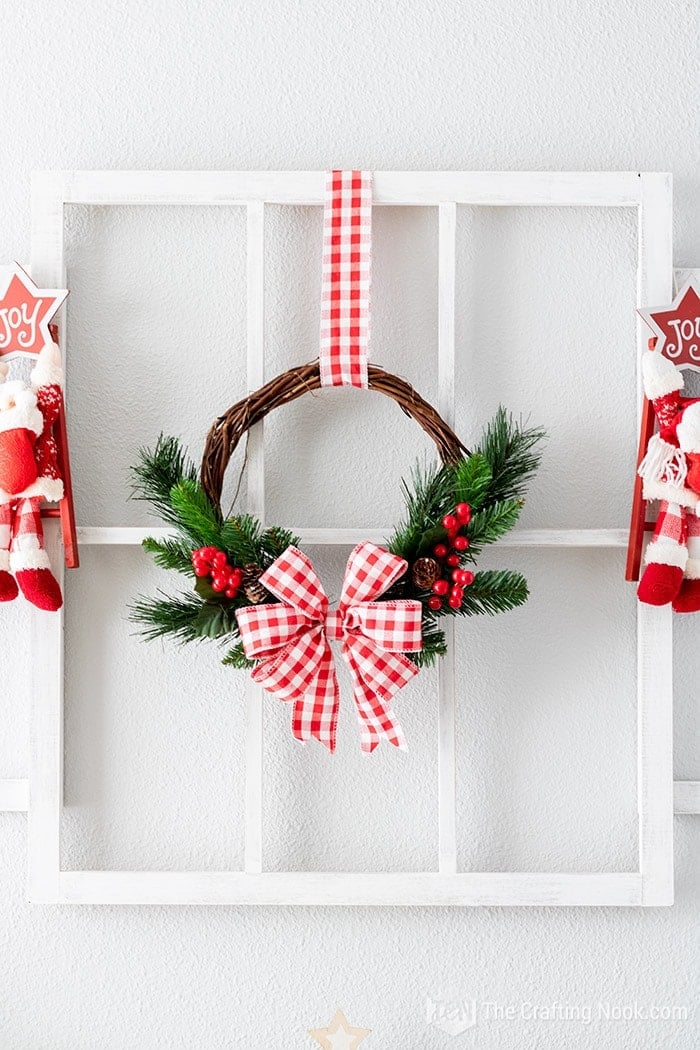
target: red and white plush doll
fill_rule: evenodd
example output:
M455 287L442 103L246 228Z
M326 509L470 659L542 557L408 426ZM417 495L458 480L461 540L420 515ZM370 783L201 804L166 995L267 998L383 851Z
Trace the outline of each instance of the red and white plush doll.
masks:
M58 466L58 452L53 429L62 407L62 386L63 376L58 348L52 341L44 346L31 373L31 386L17 380L7 381L8 366L0 362L0 601L13 601L21 590L27 600L41 609L54 612L63 605L60 587L51 570L48 555L44 548L40 509L43 500L58 501L63 497L63 485Z
M645 457L638 470L643 480L643 494L646 500L661 500L654 536L646 549L644 571L637 591L640 601L654 605L672 604L675 611L688 613L700 611L700 460L700 399L685 398L680 395L684 382L681 370L659 352L654 350L643 357L643 377L646 396L651 400L660 431L650 439Z

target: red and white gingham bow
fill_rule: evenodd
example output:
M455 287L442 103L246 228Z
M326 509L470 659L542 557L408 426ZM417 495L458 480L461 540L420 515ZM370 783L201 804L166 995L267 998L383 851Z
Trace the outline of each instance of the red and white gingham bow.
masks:
M417 672L416 666L401 654L422 649L421 602L410 600L376 601L407 570L406 561L369 542L362 542L349 556L338 610L330 610L327 597L310 560L295 547L289 547L260 578L260 582L280 600L280 604L260 604L239 609L236 615L246 656L259 661L252 673L253 680L284 701L294 701L292 725L294 737L303 742L315 737L333 753L336 744L339 692L330 640L342 640L342 654L351 671L363 752L372 752L383 737L399 749L406 746L403 733L389 706L393 697Z

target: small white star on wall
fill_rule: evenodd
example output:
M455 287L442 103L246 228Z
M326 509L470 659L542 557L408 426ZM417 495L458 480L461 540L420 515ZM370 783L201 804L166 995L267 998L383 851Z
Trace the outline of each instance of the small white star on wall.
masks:
M350 1026L341 1010L337 1009L328 1028L309 1030L308 1034L325 1050L356 1050L367 1036L371 1034L371 1030Z

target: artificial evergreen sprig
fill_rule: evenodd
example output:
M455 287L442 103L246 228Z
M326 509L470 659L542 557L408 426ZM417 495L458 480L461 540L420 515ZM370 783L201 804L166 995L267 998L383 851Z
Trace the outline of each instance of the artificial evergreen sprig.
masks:
M484 546L495 542L516 524L522 508L526 487L539 465L541 443L545 435L540 428L524 428L500 407L495 416L486 427L475 451L454 464L415 469L410 483L404 483L406 516L388 542L388 548L412 564L422 557L435 557L435 552L449 547L449 531L442 522L455 506L466 505L470 508L469 519L459 530L469 543L459 554L458 568L462 570L475 563ZM518 607L528 599L527 580L518 572L489 570L473 573L470 584L464 587L457 607L437 599L432 589L418 586L409 571L386 597L415 598L423 604L423 650L409 657L419 666L430 666L445 650L445 637L438 624L443 616L493 614Z

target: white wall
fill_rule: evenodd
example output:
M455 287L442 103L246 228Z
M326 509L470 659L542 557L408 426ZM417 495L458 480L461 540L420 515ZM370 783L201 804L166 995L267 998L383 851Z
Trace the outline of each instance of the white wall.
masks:
M106 2L34 3L3 4L0 55L1 258L29 258L29 173L36 168L511 168L671 170L676 178L676 265L699 264L696 4L692 3L382 0L370 4L277 0L266 3ZM700 842L698 817L676 819L677 904L669 910L490 910L53 908L25 905L25 817L7 814L0 821L0 1046L5 1050L306 1047L305 1029L325 1023L340 1004L352 1022L374 1029L367 1047L428 1048L451 1044L423 1020L427 994L535 1005L686 1006L688 1021L482 1020L458 1045L509 1049L519 1047L691 1048L697 1046ZM460 629L460 861L477 870L625 870L636 866L633 590L623 582L623 554L493 552L488 561L525 567L534 593L526 610ZM459 428L470 439L501 399L550 430L545 466L526 512L526 525L626 526L635 434L632 390L634 233L629 215L513 212L466 212L460 217ZM68 585L65 866L220 868L242 862L242 681L217 666L213 651L142 646L132 639L124 608L133 594L162 582L137 551L87 551ZM75 212L71 216L71 427L80 523L141 523L143 509L126 503L126 468L137 445L173 428L198 452L210 418L243 392L242 216L209 212ZM396 702L412 751L361 759L346 699L336 758L291 742L286 708L270 699L266 713L268 867L413 868L435 864L435 683L426 675ZM270 513L288 524L382 524L395 517L399 501L390 483L426 445L389 405L343 391L298 404L270 424ZM376 222L374 360L408 376L429 397L435 395L435 215L385 211ZM319 214L300 211L270 220L268 374L313 355L317 321ZM21 606L1 611L2 775L25 775L29 655ZM699 778L698 621L691 619L677 628L677 776ZM327 580L338 579L339 556L318 559Z

